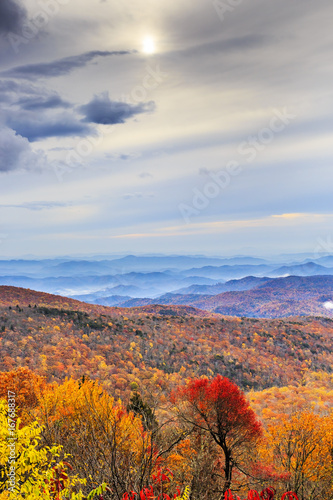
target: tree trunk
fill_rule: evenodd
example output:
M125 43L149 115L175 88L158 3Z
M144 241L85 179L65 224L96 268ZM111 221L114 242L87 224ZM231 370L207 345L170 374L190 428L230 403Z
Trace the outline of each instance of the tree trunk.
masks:
M232 479L232 475L233 463L230 450L227 448L223 448L224 453L225 457L225 465L224 469L225 475L225 481L223 489L223 496L227 490L230 489Z

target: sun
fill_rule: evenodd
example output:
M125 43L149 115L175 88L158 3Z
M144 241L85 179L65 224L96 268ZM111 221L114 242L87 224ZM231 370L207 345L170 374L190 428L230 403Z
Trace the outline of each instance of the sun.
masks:
M155 42L153 38L149 36L147 36L143 41L142 48L144 53L149 54L153 54L155 51Z

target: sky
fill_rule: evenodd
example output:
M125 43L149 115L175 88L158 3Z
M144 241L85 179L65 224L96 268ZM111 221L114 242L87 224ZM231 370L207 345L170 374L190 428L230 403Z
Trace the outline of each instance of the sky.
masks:
M126 0L0 0L0 257L149 253L227 255L239 254L272 255L284 252L309 252L316 256L333 252L332 208L333 154L333 32L332 28L333 4L328 0Z

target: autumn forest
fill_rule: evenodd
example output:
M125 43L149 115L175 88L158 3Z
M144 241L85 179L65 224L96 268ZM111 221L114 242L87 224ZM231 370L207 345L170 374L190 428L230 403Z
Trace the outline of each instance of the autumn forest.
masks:
M0 387L1 405L0 438L1 456L0 499L96 499L142 500L183 498L196 500L267 499L331 500L333 493L333 426L332 319L321 316L290 317L279 319L236 318L184 306L150 305L129 309L88 304L74 300L20 288L2 286L0 298ZM11 443L15 443L15 481L10 463ZM13 442L8 435L8 425L11 430Z

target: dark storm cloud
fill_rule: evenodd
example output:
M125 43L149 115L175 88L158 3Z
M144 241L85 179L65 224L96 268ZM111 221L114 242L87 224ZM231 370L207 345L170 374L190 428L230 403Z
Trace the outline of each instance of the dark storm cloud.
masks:
M136 52L134 51L92 51L75 56L72 56L46 63L30 64L15 67L0 74L3 76L13 78L21 78L28 79L56 77L66 75L78 68L84 67L84 66L97 57L104 57L122 55L126 55Z
M26 19L26 12L24 8L18 4L18 2L14 0L0 0L0 34L6 34L12 32L16 33L20 32L23 24Z
M111 101L107 92L105 92L100 95L93 98L88 104L80 106L78 109L81 114L85 115L84 122L109 125L123 123L130 118L138 114L152 112L155 108L155 103L152 101L135 104L130 104L118 101Z

